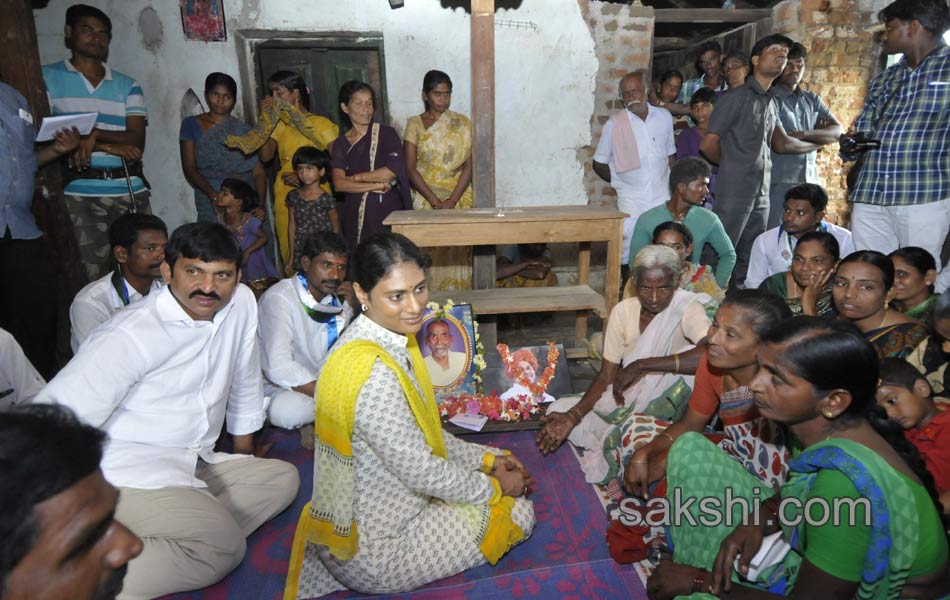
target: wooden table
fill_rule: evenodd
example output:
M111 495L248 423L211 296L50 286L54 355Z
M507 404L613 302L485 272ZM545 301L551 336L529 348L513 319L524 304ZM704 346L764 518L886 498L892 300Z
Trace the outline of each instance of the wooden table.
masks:
M423 247L494 245L520 243L578 243L578 285L534 288L495 288L431 293L432 300L442 303L450 297L457 303L471 303L477 315L561 311L576 311L576 340L579 345L586 337L588 311L594 311L605 320L619 297L622 226L626 214L609 207L579 206L541 206L478 209L395 211L383 223ZM599 294L589 286L591 242L607 241L605 285L606 294Z

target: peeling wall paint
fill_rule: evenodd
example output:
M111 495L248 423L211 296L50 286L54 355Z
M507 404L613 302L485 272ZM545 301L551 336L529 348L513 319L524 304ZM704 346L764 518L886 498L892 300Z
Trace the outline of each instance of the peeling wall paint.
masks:
M114 29L109 65L136 78L144 89L149 110L145 171L153 185L152 209L173 228L194 218L193 194L181 173L178 145L181 95L190 87L201 93L205 76L214 70L240 76L235 33L246 29L314 32L383 32L388 102L392 123L401 134L409 117L422 111L420 92L423 74L432 67L448 72L455 82L453 109L471 115L470 15L462 8L445 8L435 0L406 0L404 7L394 11L387 0L314 0L304 3L293 0L224 0L229 41L220 43L184 41L178 1L98 0L96 4L113 19ZM594 108L594 82L598 67L593 40L576 0L522 0L515 9L497 9L495 26L496 91L496 198L503 205L587 204L580 149L591 144L590 118ZM35 14L42 62L49 64L68 55L62 41L64 13L73 0L52 0ZM235 114L242 118L242 104L239 98ZM534 29L517 23L534 23Z
M161 48L163 41L163 26L161 20L153 7L149 6L140 11L138 22L138 28L141 35L142 43L145 48L153 52L157 52Z

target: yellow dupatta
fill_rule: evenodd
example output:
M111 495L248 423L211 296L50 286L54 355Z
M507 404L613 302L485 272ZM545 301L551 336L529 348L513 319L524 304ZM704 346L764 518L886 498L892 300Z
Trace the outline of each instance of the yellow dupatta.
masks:
M447 460L447 455L438 410L430 380L415 336L407 336L413 372L424 393L421 397L406 371L378 344L364 340L351 341L333 353L321 371L316 393L314 482L312 500L302 510L295 533L285 594L289 598L295 597L307 542L327 547L333 556L343 561L353 559L358 549L358 529L353 514L354 478L352 440L357 399L377 360L396 374L414 417L434 455Z
M354 479L352 441L355 419L356 401L377 360L396 374L411 411L434 455L447 460L447 453L438 410L431 382L415 337L407 336L412 370L424 394L419 393L406 371L378 344L364 340L355 340L334 351L321 371L316 393L314 482L312 500L302 509L295 532L283 600L296 599L307 543L326 546L334 557L343 561L352 559L358 551L358 529L353 514ZM479 548L490 564L494 565L511 547L524 539L524 532L510 517L516 499L503 495L498 480L491 478L495 492L489 502L490 508L486 530L479 542ZM495 458L486 456L482 470L489 474Z

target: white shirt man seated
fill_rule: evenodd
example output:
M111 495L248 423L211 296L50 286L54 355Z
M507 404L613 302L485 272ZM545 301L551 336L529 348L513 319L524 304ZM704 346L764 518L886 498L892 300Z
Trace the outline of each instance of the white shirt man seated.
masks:
M823 220L828 199L826 192L818 184L804 183L792 187L786 192L781 226L766 231L755 239L751 252L745 284L746 288L756 288L771 275L790 270L795 247L799 238L805 234L814 231L824 231L833 235L838 242L840 251L840 257L844 258L855 251L851 231Z
M423 359L428 370L432 384L437 387L447 387L456 382L464 373L467 363L467 353L451 351L452 338L451 328L446 321L439 319L434 319L426 326L426 342L431 354Z
M327 232L313 235L303 245L300 258L301 272L272 286L259 301L261 355L264 378L264 394L268 398L267 415L271 423L279 427L292 429L313 423L315 411L314 393L318 376L331 347L354 315L347 298L352 288L350 282L344 282L348 263L348 257L345 242L338 234Z
M26 356L21 347L14 337L4 329L0 328L0 410L27 403L42 390L46 383Z
M130 563L124 586L129 597L148 598L205 587L221 579L241 562L246 548L246 536L292 503L300 484L296 467L282 461L253 458L253 435L264 423L262 382L257 333L258 312L252 291L239 283L241 250L227 228L215 223L193 223L177 228L167 243L162 273L168 286L120 312L90 335L73 358L35 399L37 403L59 403L73 409L82 420L105 431L109 436L101 466L106 479L122 491L115 516L144 541L144 552ZM225 421L234 441L234 453L216 452L214 448Z
M109 320L115 312L146 297L150 292L163 287L160 268L164 258L164 248L167 241L167 229L165 223L156 216L140 213L125 213L109 225L110 244L116 267L114 271L82 288L70 305L71 346L74 353L96 327Z

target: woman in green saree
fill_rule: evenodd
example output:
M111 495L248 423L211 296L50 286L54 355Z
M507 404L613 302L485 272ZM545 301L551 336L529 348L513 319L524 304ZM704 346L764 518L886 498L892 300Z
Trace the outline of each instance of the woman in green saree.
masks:
M678 492L680 502L707 497L758 498L757 508L737 527L722 523L704 527L672 526L673 560L663 560L646 585L650 598L710 598L720 593L729 598L940 598L948 595L947 540L939 514L932 480L916 452L873 405L879 362L874 350L851 324L802 316L788 321L764 337L758 351L759 370L751 384L761 415L787 426L798 442L800 453L792 460L789 480L778 495L765 499L771 493L697 434L683 434L671 447L668 474L671 495ZM763 545L763 537L780 533L792 549L782 558L761 566L754 582L745 581L752 560ZM844 524L834 522L840 516L850 517Z

